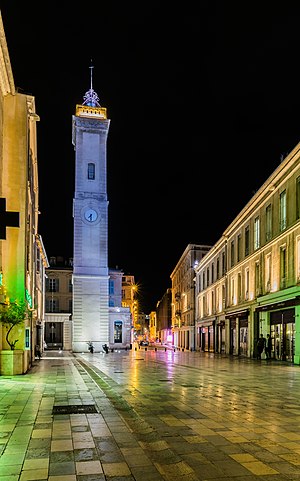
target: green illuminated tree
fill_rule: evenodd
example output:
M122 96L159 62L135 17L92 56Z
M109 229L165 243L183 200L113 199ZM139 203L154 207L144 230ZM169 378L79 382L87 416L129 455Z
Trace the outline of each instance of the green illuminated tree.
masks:
M19 325L23 323L27 316L29 311L28 310L27 303L24 301L16 301L0 304L0 321L7 329L6 336L6 340L11 350L15 350L15 346L19 339L12 340L11 341L9 337L14 327Z

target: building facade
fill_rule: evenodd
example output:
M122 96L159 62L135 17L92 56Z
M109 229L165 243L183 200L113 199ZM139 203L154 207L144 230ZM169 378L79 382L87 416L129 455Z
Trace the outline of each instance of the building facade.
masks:
M149 314L149 340L153 342L157 340L157 320L156 311L151 311Z
M17 340L16 347L20 359L18 375L24 373L30 368L35 357L35 345L41 341L44 318L44 306L43 299L45 275L45 268L47 264L47 259L42 240L38 232L39 200L36 123L39 119L35 107L35 98L31 95L21 94L15 88L14 82L1 14L0 15L0 164L0 290L1 303L6 304L12 302L26 301L29 312L24 324L13 329L12 334ZM0 348L5 352L8 348L5 338L5 328L1 326L0 333ZM4 366L0 366L2 374Z
M173 345L172 326L172 310L171 306L172 300L172 289L168 288L161 299L157 302L156 309L156 336L161 343L165 344L169 344Z
M58 256L56 257L50 257L50 265L46 271L47 276L46 283L46 308L44 337L46 349L51 349L72 350L73 340L73 318L73 258L65 258ZM110 323L109 332L110 338L114 340L114 348L120 347L130 347L131 339L130 310L128 308L121 306L123 272L117 269L109 269L109 309ZM94 345L95 337L93 336L89 339Z
M257 338L262 334L266 337L270 334L272 341L272 358L300 364L300 208L300 144L298 144L279 165L226 230L218 241L196 267L196 333L198 349L248 357L256 357Z
M132 321L132 316L130 307L123 304L123 284L124 274L122 270L109 268L109 322L110 330L109 334L110 342L110 347L113 349L124 349L132 348L132 338L133 334Z
M186 248L170 276L171 280L172 298L172 325L173 345L177 348L194 350L196 345L195 338L195 267L206 254L210 250L210 246L192 244L188 244Z
M129 274L123 274L122 281L122 306L129 308L131 313L132 329L136 331L137 329L138 309L139 311L138 300L138 286L136 285L134 276Z
M46 281L45 306L46 311L45 316L45 326L44 333L45 349L51 349L72 350L72 319L73 285L72 279L73 269L73 258L56 257L52 256L49 260L50 265L46 271L47 276Z

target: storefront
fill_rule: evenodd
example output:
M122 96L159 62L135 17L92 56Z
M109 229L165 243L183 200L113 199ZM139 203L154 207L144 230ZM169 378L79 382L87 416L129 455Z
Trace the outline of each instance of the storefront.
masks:
M248 323L249 311L247 308L246 310L238 311L226 314L225 318L229 320L229 353L233 355L248 356L249 344L249 327Z
M207 321L200 324L200 350L210 352L215 352L215 320L211 320L213 321Z
M220 320L217 322L216 333L216 342L215 344L216 348L215 352L220 353L224 353L226 352L226 348L225 329L225 320Z
M295 335L296 331L295 326L295 322L299 308L300 300L298 296L291 299L282 300L281 302L275 302L263 305L256 308L256 311L259 315L259 329L265 335L270 334L272 341L272 345L271 358L283 361L294 362L295 358L295 348L296 342Z
M271 358L278 360L293 362L294 361L295 347L295 307L285 309L272 311L273 310L268 311L268 315L269 319L266 319L265 326L266 334L270 334L272 341L272 345Z
M274 357L275 359L293 362L294 358L295 338L295 308L280 311L270 312L270 333L272 341L272 352L271 357Z

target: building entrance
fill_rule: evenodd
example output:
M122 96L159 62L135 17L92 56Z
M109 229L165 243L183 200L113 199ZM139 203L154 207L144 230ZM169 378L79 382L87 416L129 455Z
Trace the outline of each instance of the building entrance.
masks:
M221 353L225 353L225 323L226 322L222 321L217 325L216 334L216 352Z
M214 324L209 325L211 326L201 328L201 348L203 351L214 352Z
M63 345L63 323L61 322L46 322L45 325L45 341L48 349L62 349Z
M292 309L287 309L282 311L270 312L271 335L272 341L272 354L275 359L286 361L293 362L294 357L295 337L295 327L294 308Z
M246 321L240 321L239 332L239 354L242 356L247 356L248 350L248 320L244 320Z

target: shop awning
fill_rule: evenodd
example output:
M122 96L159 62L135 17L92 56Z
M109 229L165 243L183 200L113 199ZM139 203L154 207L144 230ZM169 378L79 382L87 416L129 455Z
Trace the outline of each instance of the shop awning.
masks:
M244 318L248 316L249 314L249 309L244 309L246 310L243 310L227 313L225 316L226 319L237 318Z
M254 310L257 312L268 311L273 310L277 310L293 306L298 305L300 304L300 297L298 296L293 298L284 300L279 302L276 302L259 306Z

